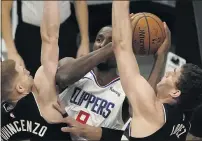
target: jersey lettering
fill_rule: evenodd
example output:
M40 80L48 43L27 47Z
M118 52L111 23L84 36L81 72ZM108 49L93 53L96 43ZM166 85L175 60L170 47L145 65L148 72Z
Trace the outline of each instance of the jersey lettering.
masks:
M45 134L48 128L45 126L43 126L38 123L26 120L18 120L20 121L15 121L6 125L1 128L1 138L3 138L3 140L9 140L10 137L19 132L30 132L41 137L43 137Z
M97 97L96 96L84 91L77 87L74 90L74 91L71 97L70 102L79 106L81 106L83 104L85 108L89 108L90 104L91 105L91 109L90 110L95 113L100 115L105 118L107 118L111 113L111 112L115 106L115 104L111 102L108 102L107 100Z
M176 138L180 138L180 136L184 134L185 132L186 134L186 130L187 131L185 126L182 124L177 124L179 125L174 125L171 133L170 136L175 135L178 137Z
M77 104L79 102L76 102L76 100L78 96L81 91L81 89L77 87L74 89L74 90L73 94L70 100L71 103Z

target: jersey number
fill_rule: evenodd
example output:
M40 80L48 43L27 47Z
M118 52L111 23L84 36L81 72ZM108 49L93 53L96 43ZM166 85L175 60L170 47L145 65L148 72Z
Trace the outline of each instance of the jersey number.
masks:
M90 114L81 110L78 115L76 119L77 121L83 124L86 124L90 116Z

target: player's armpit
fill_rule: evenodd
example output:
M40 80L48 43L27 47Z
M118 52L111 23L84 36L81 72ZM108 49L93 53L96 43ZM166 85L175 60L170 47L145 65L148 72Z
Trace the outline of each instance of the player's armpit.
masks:
M56 90L55 84L53 80L50 81L51 78L48 78L48 76L44 70L44 67L42 66L40 66L35 75L34 79L34 83L37 90L39 94L38 96L40 97L42 103L43 102L45 104L50 103L50 101L55 101L53 100L57 99Z

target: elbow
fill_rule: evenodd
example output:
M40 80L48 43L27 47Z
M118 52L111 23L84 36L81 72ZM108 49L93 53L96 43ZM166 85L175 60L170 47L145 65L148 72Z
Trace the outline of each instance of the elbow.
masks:
M40 30L41 36L42 41L46 42L51 43L58 41L59 35L59 25L54 25L48 26L50 25L44 26L42 24L41 28L41 32Z
M59 88L62 89L65 87L65 76L64 75L57 72L55 77L56 85L58 85Z
M70 85L70 81L71 79L70 74L69 76L67 71L65 74L59 70L58 70L55 77L56 84L59 88L61 90L65 89L66 87Z

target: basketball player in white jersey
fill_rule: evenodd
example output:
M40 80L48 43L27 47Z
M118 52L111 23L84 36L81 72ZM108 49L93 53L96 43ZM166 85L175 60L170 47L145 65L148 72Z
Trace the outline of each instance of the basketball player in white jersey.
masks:
M63 78L61 79L56 79L58 84L60 88L66 88L60 95L60 99L64 104L68 115L72 117L81 123L90 125L98 127L101 126L121 130L124 124L123 115L123 110L126 110L126 115L125 121L129 118L128 109L122 109L124 102L126 98L121 86L120 79L117 73L115 58L113 57L108 59L106 58L93 69L94 66L88 70L89 72L83 78L76 82L71 85L65 83L65 79L66 75L70 76L73 74L68 74L70 67L66 68L66 64L59 66L57 74L58 78ZM93 49L94 51L107 45L111 46L112 37L111 39L112 32L112 28L108 26L101 29L97 36ZM86 69L81 67L79 71ZM92 63L89 59L88 61L89 64ZM87 63L85 67L89 67ZM66 60L64 58L61 62Z
M120 82L120 79L117 73L117 68L115 58L111 56L111 58L105 60L99 64L97 63L96 59L86 58L85 65L79 67L79 65L75 63L71 64L72 59L66 58L60 60L58 70L56 77L56 81L58 85L60 90L65 90L60 94L60 98L66 108L67 114L75 119L81 123L91 125L96 127L100 126L110 128L121 130L124 124L128 118L128 106L123 106L125 102L126 98ZM164 57L168 50L170 46L163 44L163 45L156 55L156 59L155 66L149 78L149 83L153 86L155 86L160 76L160 72L161 72L164 61ZM94 51L107 45L111 46L112 36L112 27L108 26L101 29L98 34L95 41L93 49ZM83 73L87 73L83 78L78 81L74 83L70 83L69 79L70 79L78 74L78 78L81 78L80 71L83 71ZM131 19L135 16L131 13ZM97 67L93 68L96 63L98 64Z

